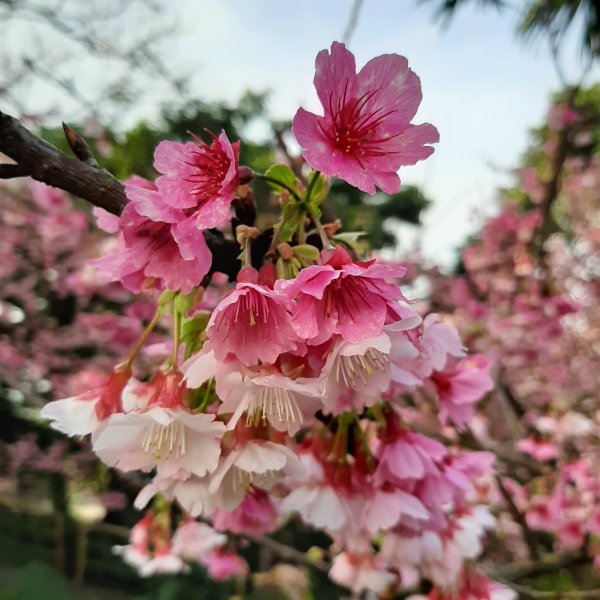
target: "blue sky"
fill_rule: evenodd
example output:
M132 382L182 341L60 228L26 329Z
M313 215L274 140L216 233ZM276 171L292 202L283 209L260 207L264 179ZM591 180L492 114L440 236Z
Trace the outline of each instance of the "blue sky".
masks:
M422 164L401 170L402 181L422 185L435 204L426 216L420 241L425 257L450 265L456 247L496 209L496 189L510 180L510 172L527 146L527 129L540 123L546 111L549 95L561 87L548 48L542 41L526 44L514 37L515 13L468 9L461 11L445 31L432 19L433 7L410 0L365 0L350 46L360 66L374 56L384 53L404 54L422 82L423 100L416 122L429 121L439 128L441 139L433 156ZM193 88L208 99L236 99L246 88L271 90L269 109L274 117L290 117L300 105L317 110L318 104L312 84L314 58L317 52L342 36L352 4L351 0L305 1L301 2L181 0L169 4L171 10L184 18L186 32L170 51L172 59L194 75ZM575 81L581 74L581 58L570 47L564 57L564 72ZM415 243L414 235L403 228L400 233L403 248Z

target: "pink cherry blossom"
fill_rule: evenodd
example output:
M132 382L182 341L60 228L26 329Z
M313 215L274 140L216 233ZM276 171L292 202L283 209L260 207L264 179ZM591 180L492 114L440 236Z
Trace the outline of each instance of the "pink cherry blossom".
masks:
M337 176L365 192L373 195L377 186L387 193L397 193L400 187L400 181L396 173L401 165L411 165L432 155L433 147L426 145L439 141L438 131L430 124L410 125L421 100L420 82L404 57L395 54L383 55L369 61L357 75L354 56L341 43L333 42L330 53L323 49L317 56L314 82L325 116L319 116L300 108L294 117L292 129L303 151L303 155L308 164L327 175Z
M473 355L457 363L455 367L445 371L432 373L430 377L438 394L440 402L440 419L444 422L450 420L460 429L464 428L474 415L475 405L484 395L494 387L494 383L489 374L490 365L488 360L480 355Z
M207 570L209 576L216 581L225 581L234 577L245 577L249 571L249 567L246 561L231 549L225 548L218 548L202 559L201 563Z
M239 506L250 489L250 484L260 487L269 488L286 477L299 478L303 476L304 469L296 454L285 445L251 438L248 432L238 428L236 432L237 441L227 454L223 455L217 468L211 476L209 491L213 493L219 492L221 499L219 507L225 510L232 510Z
M353 410L360 412L366 407L371 406L377 401L390 385L391 379L389 356L391 348L391 341L387 335L383 334L378 337L364 340L358 343L351 344L340 340L333 346L329 354L321 376L324 382L324 394L323 401L325 413L337 414Z
M262 286L250 283L238 283L235 290L220 302L215 309L207 326L207 335L218 360L225 361L231 354L247 366L252 366L259 362L274 363L280 354L298 349L300 344L300 338L294 330L291 321L291 312L294 308L294 302L287 297Z
M217 532L207 524L190 520L178 528L175 532L172 539L172 552L187 561L191 561L200 562L207 554L224 545L227 541L227 536Z
M420 355L416 367L417 374L421 377L426 377L431 374L434 370L441 371L445 366L449 356L459 358L465 356L465 349L461 341L457 330L449 324L442 322L436 312L426 316L423 321L421 334L419 339L420 343Z
M212 257L201 230L189 226L184 212L167 204L155 185L138 177L134 177L127 182L125 190L129 200L118 222L120 233L117 251L95 260L93 264L106 281L120 281L129 291L138 292L149 287L179 291L186 294L199 284L210 269ZM114 223L98 208L96 212L100 217L100 224L107 226L109 231L114 231Z
M260 536L275 530L278 525L278 513L272 497L266 492L260 488L252 487L239 506L232 511L217 509L211 516L213 526L220 531L228 531L240 535Z
M556 458L558 454L558 448L551 440L534 437L533 435L517 441L517 448L522 452L529 454L537 460L543 462L552 460Z
M183 509L192 517L209 516L221 505L221 494L209 491L210 479L209 474L201 477L179 473L173 477L162 477L158 475L140 491L134 502L135 509L140 510L147 506L150 501L155 495L160 494L169 500L176 500Z
M351 590L357 595L365 591L370 591L380 595L384 594L396 580L396 575L386 570L382 560L367 554L362 556L343 551L335 557L329 573L330 578L336 583Z
M204 230L221 225L229 219L229 207L234 197L234 193L239 184L239 142L231 143L223 131L219 137L214 136L211 146L196 138L197 144L189 142L185 144L169 141L163 141L156 147L154 167L163 175L155 182L166 203L179 209L186 209L187 219L186 230Z
M189 568L184 562L182 558L173 552L171 546L169 538L169 532L152 512L148 512L145 517L130 530L130 544L123 546L113 546L113 553L122 556L124 561L137 570L141 577L148 577L158 574L170 574L188 572Z
M226 376L217 379L217 391L222 402L218 409L219 415L231 414L228 424L229 429L234 428L244 413L246 426L258 425L266 420L274 429L294 435L302 426L307 424L317 411L322 408L322 387L318 379L301 378L293 379L287 377L274 368L267 369L263 368L257 372L247 372L244 378L239 372L231 371Z
M402 277L406 271L404 267L381 264L375 260L367 262L353 262L346 251L338 245L333 253L322 252L324 264L311 266L301 271L295 279L286 281L280 279L276 283L276 290L297 301L291 322L297 334L303 337L309 344L317 345L329 340L333 334L339 334L346 342L355 343L380 335L385 324L400 320L397 306L399 301L404 299L399 287L388 280Z
M159 372L150 384L142 385L135 393L139 398L141 407L124 414L115 414L110 417L105 427L94 442L94 451L107 464L125 470L139 469L147 472L156 466L159 477L170 477L195 475L201 477L216 469L221 451L220 440L226 426L215 419L215 414L194 414L183 403L182 375L173 371L165 374Z

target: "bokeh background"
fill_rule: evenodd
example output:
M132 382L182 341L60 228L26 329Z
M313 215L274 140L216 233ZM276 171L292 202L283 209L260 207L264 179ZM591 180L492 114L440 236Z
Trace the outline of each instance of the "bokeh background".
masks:
M524 2L428 0L344 0L289 2L226 0L61 0L0 0L0 107L58 147L68 151L60 123L65 120L86 138L101 165L122 179L134 174L153 177L152 152L161 139L185 139L188 131L226 130L231 139L244 139L241 162L258 170L299 150L288 130L297 107L319 110L312 82L315 54L335 40L345 40L361 64L381 53L402 53L422 80L423 100L416 121L436 124L442 137L433 156L424 163L401 171L403 189L395 198L367 198L342 183L334 183L330 207L349 230L366 230L372 247L388 258L416 261L449 277L465 268L458 251L476 239L484 224L503 209L507 199L527 204L526 193L517 191L523 167L536 162L530 146L548 141L546 115L552 103L566 100L570 86L589 90L577 100L586 110L594 154L599 103L597 53L598 14L593 2ZM89 206L33 183L10 182L1 186L0 251L0 457L2 500L0 506L0 598L157 598L187 598L199 588L206 598L228 597L240 591L208 583L200 569L190 578L167 578L158 585L144 582L110 553L111 544L121 543L134 516L127 508L139 482L123 481L97 464L84 444L64 441L38 422L38 408L45 402L87 387L127 351L153 308L115 287L101 286L86 263L109 243L93 228ZM314 598L341 593L319 575L310 584ZM288 542L305 549L319 542L301 530L286 532ZM258 197L264 226L275 212L266 189ZM256 572L269 561L257 548L248 547L249 561ZM415 291L425 294L432 288L415 278ZM552 4L557 15L543 11ZM157 357L146 356L149 368Z

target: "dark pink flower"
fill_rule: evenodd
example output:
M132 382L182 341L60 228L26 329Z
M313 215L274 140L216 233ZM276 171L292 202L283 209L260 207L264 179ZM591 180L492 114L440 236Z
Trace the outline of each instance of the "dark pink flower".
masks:
M98 259L93 263L107 281L121 281L124 286L135 293L148 288L168 289L188 293L201 282L211 266L212 258L202 232L191 223L183 211L166 204L155 185L139 177L133 177L126 184L126 193L129 201L118 221L118 228L121 233L117 252ZM98 223L110 232L115 232L115 218L110 218L102 211L97 211Z
M271 496L262 489L253 487L246 495L240 505L232 511L227 511L220 508L214 511L211 517L214 527L219 531L229 531L235 534L255 536L261 536L275 530L278 524L278 513Z
M163 175L157 179L156 184L165 201L172 206L181 209L192 209L188 213L188 217L195 227L201 230L219 226L229 219L229 207L234 197L234 193L239 184L239 141L231 144L224 131L218 138L213 135L213 141L210 146L198 139L196 144L189 142L185 144L169 141L162 141L156 148L154 166Z
M340 245L323 265L314 265L302 270L294 280L284 281L279 279L275 289L291 298L297 298L292 320L292 325L298 334L312 345L324 343L338 333L346 342L355 343L380 335L384 324L401 320L395 307L404 298L398 286L388 280L402 277L406 271L405 267L381 264L375 260L367 262L353 262L345 250Z
M303 155L308 164L327 175L336 176L369 194L374 194L376 186L388 193L397 193L401 183L396 172L403 165L411 165L430 156L434 149L426 144L438 142L439 136L437 130L431 124L411 125L410 121L414 117L421 100L420 80L409 67L406 58L395 54L383 55L370 60L357 75L354 56L341 43L333 42L330 52L323 50L317 55L314 84L324 110L324 116L319 116L300 108L294 117L292 129L303 150Z
M233 355L247 366L255 365L259 361L273 364L282 353L296 350L301 340L295 333L291 323L291 312L295 304L287 297L277 293L264 286L248 283L238 283L236 289L219 303L212 315L207 327L207 334L217 358L222 361Z

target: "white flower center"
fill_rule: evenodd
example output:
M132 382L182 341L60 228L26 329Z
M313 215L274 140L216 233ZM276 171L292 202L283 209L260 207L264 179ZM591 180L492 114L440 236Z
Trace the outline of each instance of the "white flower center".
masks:
M262 415L263 423L267 418L271 421L276 420L281 423L303 423L303 418L294 394L288 390L278 387L261 387L256 394L252 397L247 410L247 417L246 422L247 426L258 425L257 421Z
M147 428L142 445L144 452L154 455L157 460L164 456L168 458L174 457L178 459L186 454L185 438L185 426L180 422L175 420L167 425L162 425L158 423L154 423Z
M367 383L367 378L375 373L375 370L384 371L389 361L388 357L377 349L369 348L364 355L339 356L337 361L336 378L337 382L343 381L346 386L355 388L359 381L365 386Z

